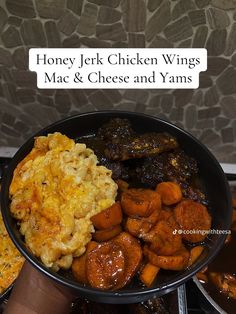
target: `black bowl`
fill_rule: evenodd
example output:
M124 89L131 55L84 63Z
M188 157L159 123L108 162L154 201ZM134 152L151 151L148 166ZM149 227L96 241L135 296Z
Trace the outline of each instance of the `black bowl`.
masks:
M175 136L185 152L197 160L199 168L199 173L202 183L203 188L210 202L213 220L212 223L212 229L224 230L229 229L232 209L231 198L228 183L222 169L216 159L208 150L205 146L187 132L172 124L163 120L150 116L138 113L115 111L102 111L87 113L71 117L53 124L39 132L31 138L21 147L12 160L6 172L3 176L1 199L2 212L6 227L14 243L27 260L40 271L57 282L77 291L79 295L98 302L115 303L133 303L142 301L147 299L154 295L160 296L171 291L188 280L198 271L211 261L217 254L224 242L226 235L222 234L213 234L209 235L206 241L206 246L200 258L188 269L178 272L164 272L160 275L152 288L143 288L139 283L134 281L131 285L118 291L103 291L85 286L75 281L70 273L56 273L46 268L27 248L19 232L15 221L10 214L9 205L9 188L12 178L14 170L19 162L29 153L33 146L35 136L44 135L58 131L72 138L74 138L95 133L99 127L110 119L116 117L129 119L133 127L138 133L142 133L151 131L160 132L166 131Z
M9 296L13 287L13 284L12 284L1 294L0 295L0 306L6 299L7 301L7 299Z

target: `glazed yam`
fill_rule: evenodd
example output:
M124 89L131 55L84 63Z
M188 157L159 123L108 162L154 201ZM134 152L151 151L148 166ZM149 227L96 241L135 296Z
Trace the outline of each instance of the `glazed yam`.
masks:
M151 215L154 210L159 211L160 211L161 207L161 202L160 195L155 191L148 189L143 189L139 188L139 189L132 188L123 193L122 192L121 201L121 205L123 210L127 216L134 217L140 216L141 217L147 217Z
M98 246L97 242L91 241L87 244L85 253L81 256L73 259L72 266L72 272L74 276L80 283L87 284L88 282L86 269L87 259L88 253L90 252Z
M171 209L167 208L162 208L161 212L160 210L159 220L164 220L168 221L168 220L173 218L174 216L173 211Z
M193 248L192 248L190 252L189 263L188 261L188 266L190 266L199 258L202 253L204 249L204 247L202 246L197 246Z
M154 281L160 269L160 268L150 263L147 263L142 270L140 274L140 280L148 287L150 287Z
M205 206L197 202L190 200L183 200L175 207L174 212L176 220L183 231L182 237L186 240L193 243L202 241L206 238L207 232L211 227L211 217L208 212Z
M144 251L144 255L146 255L150 263L151 263L156 266L166 270L174 270L178 271L179 270L183 270L188 264L189 256L189 252L183 247L173 255L170 256L158 255L151 250L146 246L145 245Z
M110 228L121 223L122 219L122 212L121 207L119 202L117 202L113 204L113 205L97 214L90 218L95 228L99 229L105 229Z
M121 288L124 286L132 279L139 267L142 259L142 250L138 240L126 232L122 232L121 234L109 241L98 245L95 249L88 253L87 258L86 271L89 284L93 287L103 289L105 290L110 289L112 290Z
M166 221L162 220L157 223L150 231L146 236L144 239L149 242L151 242L150 245L150 249L159 255L171 255L175 253L181 248L182 244L182 236L177 233L176 233L174 228Z
M110 228L101 230L97 230L93 235L93 239L98 242L104 242L109 240L113 238L122 232L122 229L120 225L117 225Z
M125 267L126 259L124 252L122 247L116 243L111 241L98 245L93 251L89 252L87 258L86 271L89 284L93 287L107 290L108 289L112 289L116 288L117 284L121 283L124 277L123 275Z
M144 219L132 218L128 217L125 224L125 230L132 235L139 238L142 238L143 234L144 235L151 229L152 225L144 221L142 220Z
M156 188L156 191L160 194L162 202L165 205L172 205L177 203L181 201L182 197L182 192L180 187L179 184L178 184L174 182L161 182L163 183L159 183Z
M141 264L142 258L142 251L141 246L138 240L128 233L127 232L123 232L111 241L121 246L124 253L125 259L125 269L123 275L123 280L119 283L117 284L116 289L121 288L131 281L131 280L136 273L139 268Z
M159 216L159 212L158 210L154 210L154 211L149 217L135 218L128 217L125 224L125 228L130 234L139 238L141 238L145 236L145 234L147 234L157 221Z

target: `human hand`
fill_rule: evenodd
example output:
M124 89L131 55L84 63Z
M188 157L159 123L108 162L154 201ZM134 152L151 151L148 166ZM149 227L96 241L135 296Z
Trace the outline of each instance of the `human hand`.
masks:
M6 308L4 314L47 314L53 313L54 314L60 314L69 313L71 303L75 297L73 293L69 289L59 285L49 278L37 270L30 264L26 261L16 281L11 295Z

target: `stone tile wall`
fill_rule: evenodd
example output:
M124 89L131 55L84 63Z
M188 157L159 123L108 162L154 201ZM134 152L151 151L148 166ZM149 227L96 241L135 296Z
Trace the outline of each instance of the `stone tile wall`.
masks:
M236 162L236 0L180 0L176 1L164 0L0 0L0 145L20 145L37 130L61 118L80 112L105 109L127 110L143 112L161 117L185 128L207 145L221 162ZM41 90L36 88L36 75L28 71L28 49L31 47L206 47L208 51L208 71L201 74L200 88L196 90Z

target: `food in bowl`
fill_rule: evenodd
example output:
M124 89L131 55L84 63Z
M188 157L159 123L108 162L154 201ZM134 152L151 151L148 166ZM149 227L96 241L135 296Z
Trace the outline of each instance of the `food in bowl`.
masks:
M204 289L204 294L208 294L206 298L210 297L226 312L230 314L235 313L236 301L236 276L235 269L236 257L234 253L236 246L236 186L232 184L233 209L232 222L231 226L231 230L228 230L228 235L225 242L224 246L215 260L205 267L199 272L196 275L199 281L198 286ZM201 285L199 285L200 281Z
M90 285L95 288L115 290L125 286L136 274L144 285L151 286L156 278L160 270L167 270L180 271L192 265L201 254L204 248L201 242L205 240L206 234L200 237L190 237L186 239L179 232L179 230L187 231L195 225L195 220L197 216L198 229L209 230L211 223L211 218L205 206L197 202L191 200L183 199L180 187L177 183L169 182L163 182L158 184L155 190L140 188L126 188L118 193L119 201L91 218L96 231L93 234L93 241L89 242L85 253L80 257L74 259L72 265L72 271L76 279L81 283ZM184 225L177 221L181 218L184 220ZM185 240L187 240L193 246L187 245ZM187 214L189 209L192 216ZM171 203L167 207L166 202ZM191 212L195 210L196 214Z
M90 241L93 228L90 218L115 202L117 186L111 177L111 171L103 166L98 166L98 159L91 149L87 148L85 144L76 143L71 139L59 133L55 133L36 138L32 151L20 162L15 170L10 189L11 204L10 208L12 215L19 221L20 232L24 237L25 242L35 256L39 257L46 266L57 270L61 268L70 269L74 256L79 256L84 253L86 244Z
M176 230L190 231L197 226L193 220L198 217L198 229L210 230L211 218L207 208L207 198L194 180L198 173L197 162L182 151L176 138L167 133L158 133L136 134L128 120L115 119L102 126L94 136L78 138L78 144L64 135L58 133L36 138L33 150L16 168L10 190L12 215L19 221L20 231L33 254L40 258L45 265L55 270L72 267L72 273L79 282L99 289L116 290L126 286L136 276L147 286L152 286L160 270L180 271L192 265L202 252L206 234L200 238L184 237ZM87 171L90 158L94 167ZM189 205L194 216L188 214ZM83 220L83 224L77 224L77 220ZM97 207L98 199L103 201ZM97 171L100 175L96 182ZM120 188L117 194L117 184Z
M1 212L0 213L0 297L4 292L15 280L17 278L20 271L23 265L24 261L24 259L20 253L16 248L10 238L5 228L2 217Z

